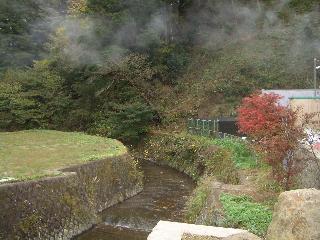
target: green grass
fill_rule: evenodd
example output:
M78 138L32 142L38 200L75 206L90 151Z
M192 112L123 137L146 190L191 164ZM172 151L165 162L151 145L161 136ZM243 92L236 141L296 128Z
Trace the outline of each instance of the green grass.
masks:
M186 217L189 223L195 223L198 217L205 206L207 199L209 195L209 191L207 185L209 183L202 183L198 185L198 186L195 190L192 197L189 200L187 204L187 210Z
M251 232L257 235L261 236L265 236L269 225L272 219L272 211L267 207L261 204L253 202L251 198L247 196L235 196L228 194L223 193L220 197L220 200L223 206L225 216L224 227L242 228L246 229Z
M94 160L102 159L108 157L120 155L126 151L126 147L116 140L94 136L90 136L82 133L71 133L46 130L28 130L30 131L10 132L4 132L0 133L0 179L7 178L12 178L20 180L27 179L32 179L44 176L58 175L60 169L70 166Z
M257 157L255 153L251 150L247 144L243 141L235 139L213 139L213 144L217 145L222 147L228 151L232 153L232 159L236 165L237 168L242 169L248 169L257 167Z

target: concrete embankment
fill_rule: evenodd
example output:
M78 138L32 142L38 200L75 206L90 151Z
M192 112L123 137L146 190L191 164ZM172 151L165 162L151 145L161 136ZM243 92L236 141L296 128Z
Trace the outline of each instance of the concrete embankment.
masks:
M68 239L92 227L98 220L98 212L137 194L142 190L142 174L137 170L134 162L130 155L126 153L122 155L71 167L60 170L62 174L56 177L40 178L42 179L0 185L0 239L39 239L43 240L50 239Z

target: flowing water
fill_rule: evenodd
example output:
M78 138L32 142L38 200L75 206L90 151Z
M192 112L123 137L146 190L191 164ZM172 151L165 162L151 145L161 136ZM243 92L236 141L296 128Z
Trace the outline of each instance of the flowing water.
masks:
M168 167L160 166L147 162L142 162L142 168L145 176L143 192L138 195L119 204L105 210L101 214L103 222L99 224L92 229L73 239L76 240L146 240L148 235L159 220L178 221L182 221L183 217L185 204L195 186L192 180L188 177Z

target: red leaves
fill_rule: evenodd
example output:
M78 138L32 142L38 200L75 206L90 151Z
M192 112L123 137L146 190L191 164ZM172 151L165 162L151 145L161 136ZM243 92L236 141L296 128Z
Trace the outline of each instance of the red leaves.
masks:
M241 105L238 109L238 123L240 131L255 140L258 150L265 154L265 159L272 167L275 179L284 184L287 189L291 181L291 176L296 173L294 161L294 150L299 146L299 140L303 134L303 128L296 125L297 116L297 112L283 106L280 106L278 102L281 98L279 95L273 94L263 94L259 92L253 94L248 97L244 98Z
M253 138L262 138L266 131L273 132L278 129L284 115L285 115L286 109L278 104L278 100L282 98L278 95L272 94L262 94L256 93L252 95L243 99L242 104L238 110L238 121L239 127L241 132L250 135L255 137Z

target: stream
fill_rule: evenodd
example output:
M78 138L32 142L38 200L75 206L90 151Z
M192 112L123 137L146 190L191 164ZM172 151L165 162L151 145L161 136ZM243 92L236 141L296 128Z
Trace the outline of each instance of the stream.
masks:
M102 222L86 232L74 238L74 240L146 240L148 235L159 220L176 221L183 221L183 217L185 209L185 204L195 187L194 183L189 177L170 168L165 166L159 166L149 162L142 162L141 167L144 172L144 190L138 195L112 207L107 209L101 213Z

